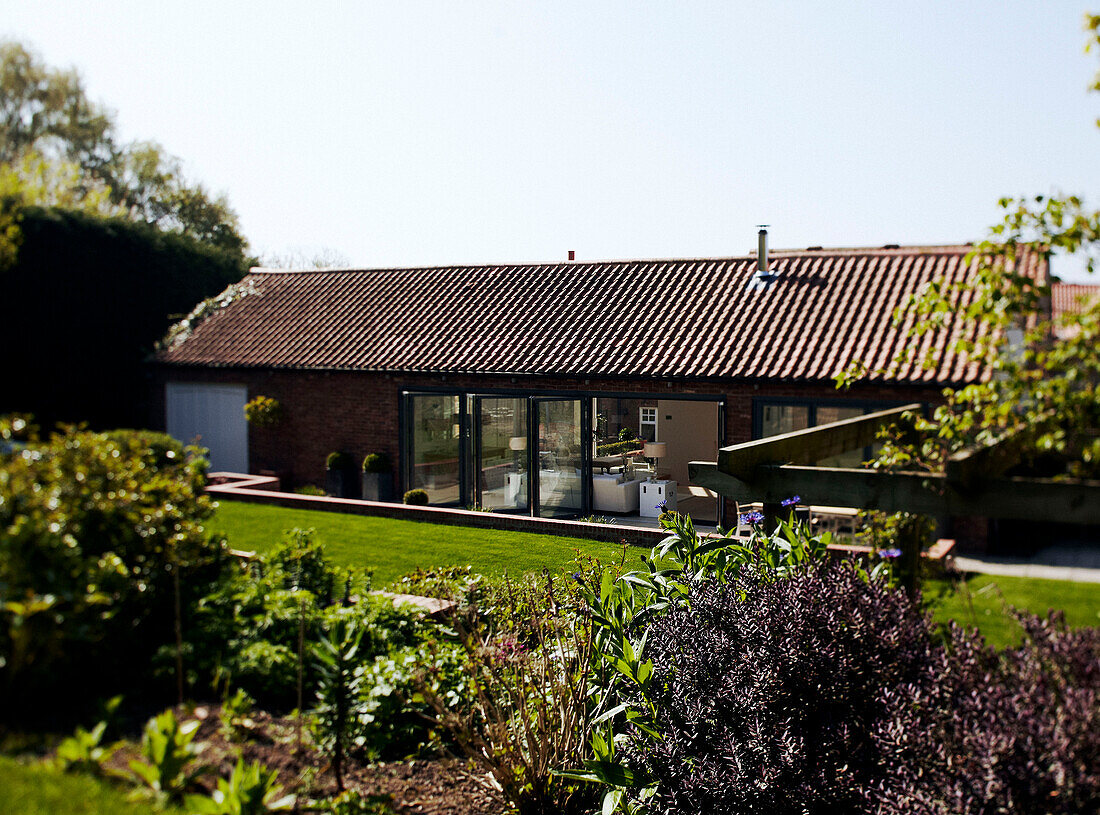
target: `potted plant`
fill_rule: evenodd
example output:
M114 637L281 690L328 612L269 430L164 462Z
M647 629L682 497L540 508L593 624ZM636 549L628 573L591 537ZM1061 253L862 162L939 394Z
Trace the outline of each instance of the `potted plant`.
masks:
M249 424L260 428L273 427L281 421L283 414L283 409L281 404L276 398L258 395L244 405L244 411L245 419Z
M383 502L393 501L393 483L390 460L385 453L368 453L362 463L362 470L361 493L364 500Z
M325 494L333 497L350 498L355 497L353 470L353 461L350 455L344 452L333 452L328 455L326 462Z

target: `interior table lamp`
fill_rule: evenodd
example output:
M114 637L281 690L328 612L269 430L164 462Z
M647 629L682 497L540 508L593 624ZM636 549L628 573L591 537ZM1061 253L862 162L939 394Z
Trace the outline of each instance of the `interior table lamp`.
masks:
M650 481L655 480L658 470L658 463L659 459L667 454L667 442L646 442L644 446L644 452L645 458L654 458L654 474L651 476Z

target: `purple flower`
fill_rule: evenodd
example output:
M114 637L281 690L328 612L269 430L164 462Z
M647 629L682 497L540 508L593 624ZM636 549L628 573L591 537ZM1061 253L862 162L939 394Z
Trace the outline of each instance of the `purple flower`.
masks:
M739 524L756 524L761 523L764 519L763 513L758 511L751 511L753 512L744 513L739 516Z
M796 506L801 499L799 495L795 495L782 501L781 504L784 507Z
M898 548L889 548L891 549L882 550L878 552L879 557L884 558L892 559L900 557L902 554L902 550Z
M667 511L667 499L654 506L656 507L654 508L659 510L663 513Z

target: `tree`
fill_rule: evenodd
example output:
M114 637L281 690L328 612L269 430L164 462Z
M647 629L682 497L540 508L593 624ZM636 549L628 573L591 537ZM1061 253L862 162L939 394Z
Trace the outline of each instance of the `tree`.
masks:
M1035 274L1030 262L1056 253L1084 255L1090 273L1100 249L1100 211L1090 210L1079 196L1037 196L1030 198L1002 198L999 204L1005 213L1002 222L992 227L989 238L975 247L970 257L978 260L976 276L968 282L947 286L933 284L910 300L907 312L896 315L899 324L915 313L912 335L917 338L953 327L948 343L930 343L933 355L945 348L965 355L988 374L982 382L944 390L945 403L937 408L931 420L916 419L916 435L894 429L875 465L881 467L942 469L948 456L968 446L1006 443L1018 462L1017 469L1041 475L1100 477L1100 301L1064 317L1062 326L1054 326L1046 310L1050 295L1049 281ZM1086 15L1085 24L1090 36L1086 51L1100 46L1100 15ZM847 386L867 371L857 362L838 377L838 385ZM1100 71L1090 88L1100 91ZM959 331L959 317L970 328Z
M5 370L7 378L19 386L0 389L0 412L15 411L34 414L45 427L59 421L85 421L97 428L153 426L158 412L146 360L173 323L200 302L239 280L247 270L241 254L223 251L189 237L120 218L104 218L65 208L25 207L20 214L21 247L13 264L0 270L0 286L10 307L0 325L0 344L9 349Z
M66 197L83 209L89 197L100 214L122 214L242 255L247 247L236 218L224 196L213 196L201 185L187 182L178 160L153 141L120 144L111 111L89 100L79 75L75 71L50 69L20 42L0 43L0 164L23 181L22 204L56 205L50 197L38 198L27 168L46 164L53 179L66 179Z
M323 247L313 250L298 247L283 253L265 253L259 259L259 265L268 268L291 269L299 270L308 269L322 269L348 266L351 262L345 255L330 247Z

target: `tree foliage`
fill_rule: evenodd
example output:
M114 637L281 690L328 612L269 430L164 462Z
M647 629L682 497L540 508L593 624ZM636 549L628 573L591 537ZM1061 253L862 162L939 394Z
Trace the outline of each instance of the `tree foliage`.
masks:
M180 161L149 140L122 144L116 130L113 112L89 99L80 76L73 70L51 69L20 42L0 42L0 164L22 184L18 200L5 205L61 205L95 209L102 214L117 214L189 236L207 244L243 256L246 247L236 217L224 196L216 196L186 178ZM35 178L46 174L53 182L49 185L35 184Z
M0 343L10 351L6 364L7 377L20 385L0 391L0 412L34 413L44 425L60 421L88 421L93 427L150 426L156 411L145 361L173 322L199 302L239 279L245 270L241 258L182 235L166 233L148 225L117 219L105 219L70 210L29 208L22 213L22 246L15 264L0 271L0 281L9 307L0 326Z
M964 355L983 375L980 381L944 391L945 402L929 421L916 416L916 435L894 429L875 466L941 470L947 457L964 448L1013 438L1021 462L1016 471L1042 475L1099 476L1100 468L1100 300L1062 317L1059 325L1050 317L1051 281L1035 261L1056 255L1083 257L1086 269L1093 271L1100 249L1100 211L1092 210L1076 195L1039 196L1001 199L1003 218L970 254L977 267L973 278L953 285L931 284L897 312L896 325L912 320L913 347L953 322L956 329L947 343L927 342L929 366L944 351ZM867 371L857 361L838 377L838 385L848 386ZM1100 44L1100 16L1086 16L1091 48ZM1100 90L1100 72L1092 88ZM971 328L958 330L960 321Z

